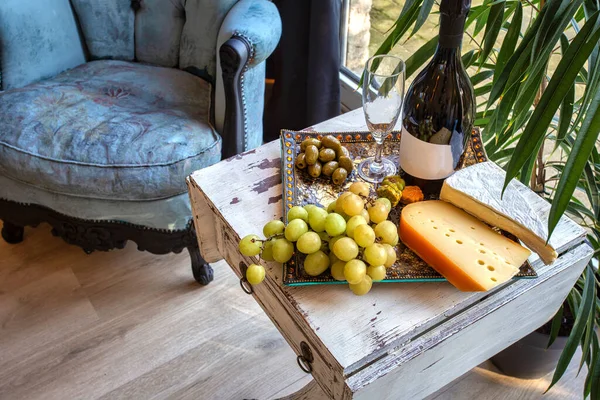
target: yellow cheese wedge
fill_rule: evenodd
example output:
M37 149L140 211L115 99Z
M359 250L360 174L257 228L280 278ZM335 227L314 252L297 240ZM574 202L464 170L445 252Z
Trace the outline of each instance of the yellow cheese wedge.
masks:
M456 207L443 201L434 200L410 204L403 208L400 219L399 232L401 241L461 291L487 291L507 281L519 272L519 268L531 254L529 250L496 232L475 218Z

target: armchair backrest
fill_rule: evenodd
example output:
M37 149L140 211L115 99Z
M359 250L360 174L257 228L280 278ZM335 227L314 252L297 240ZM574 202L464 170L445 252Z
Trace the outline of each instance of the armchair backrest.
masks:
M83 44L79 37L76 20L68 0L0 0L0 89L9 89L21 87L41 79L50 77L58 73L86 62Z
M0 52L3 89L23 86L37 80L45 78L85 62L84 54L90 59L114 59L143 62L161 66L186 69L213 83L216 72L216 48L219 29L228 12L238 0L43 0L0 0ZM83 43L87 51L83 51Z
M186 69L191 68L210 81L214 80L216 68L216 46L219 29L227 13L238 0L110 0L106 1L90 0L71 0L83 33L90 57L94 59L102 59L106 58L138 61L168 67Z

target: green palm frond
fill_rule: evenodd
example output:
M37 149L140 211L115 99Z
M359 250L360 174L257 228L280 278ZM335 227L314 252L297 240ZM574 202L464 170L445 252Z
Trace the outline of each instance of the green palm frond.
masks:
M552 381L552 386L559 380L573 356L578 345L583 349L580 367L587 364L588 372L583 395L600 398L600 347L594 330L600 325L599 271L600 253L600 87L600 0L484 0L482 4L473 6L466 22L464 41L471 49L463 53L462 60L470 75L477 99L476 126L480 128L488 157L507 170L507 181L516 177L524 182L543 186L545 196L552 204L548 225L550 233L565 212L589 231L588 241L594 248L594 257L565 302L577 317L574 327ZM429 0L408 0L388 36L376 53L387 54L402 40L415 36L428 18L438 18L434 13L439 5ZM411 77L430 60L437 45L437 35L422 45L406 62L406 76ZM551 341L555 338L558 330L556 321L552 327ZM560 309L554 321L562 315Z

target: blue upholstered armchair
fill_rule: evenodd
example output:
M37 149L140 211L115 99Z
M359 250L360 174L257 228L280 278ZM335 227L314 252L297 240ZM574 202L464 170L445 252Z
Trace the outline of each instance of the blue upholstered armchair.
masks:
M189 250L195 279L206 285L212 278L212 271L199 254L184 180L191 172L261 144L265 65L264 61L275 48L281 34L281 23L275 5L265 0L0 0L0 218L3 222L2 236L9 243L23 241L23 228L45 222L51 225L55 234L89 252L124 247L128 240L136 242L139 249L159 254Z

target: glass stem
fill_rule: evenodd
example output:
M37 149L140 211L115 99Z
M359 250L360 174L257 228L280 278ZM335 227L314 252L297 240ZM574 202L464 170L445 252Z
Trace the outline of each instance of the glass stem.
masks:
M374 159L374 164L375 162L376 166L380 166L382 161L382 157L383 145L385 138L385 132L378 132L378 134L374 135L373 135L375 139L376 143L376 151Z

